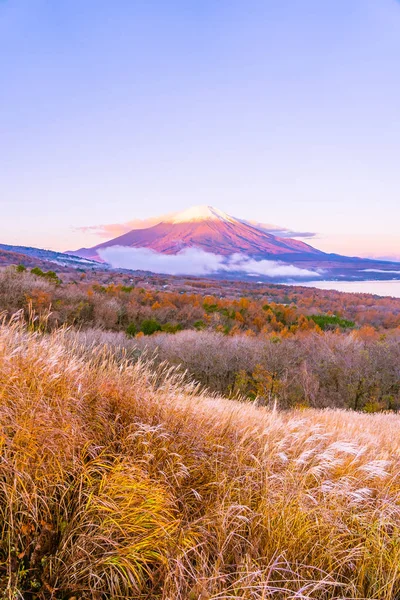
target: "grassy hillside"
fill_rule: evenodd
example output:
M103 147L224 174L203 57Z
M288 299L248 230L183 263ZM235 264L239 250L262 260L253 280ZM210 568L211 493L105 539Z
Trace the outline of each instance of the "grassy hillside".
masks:
M0 588L5 598L98 598L138 598L171 600L252 599L394 599L400 595L400 417L391 413L370 415L330 410L279 413L248 404L200 394L172 371L114 357L104 348L95 347L89 352L61 332L44 335L28 332L17 322L0 326Z

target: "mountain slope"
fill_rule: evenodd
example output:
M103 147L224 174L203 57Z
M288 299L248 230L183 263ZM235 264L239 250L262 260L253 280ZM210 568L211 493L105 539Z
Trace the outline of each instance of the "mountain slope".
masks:
M229 216L209 206L200 206L185 211L146 229L135 229L118 237L88 249L83 248L71 253L76 255L94 260L99 259L101 250L113 246L121 246L135 248L147 248L163 254L176 254L187 248L197 248L210 253L226 256L239 253L259 259L268 257L277 259L283 256L287 257L291 255L323 255L322 252L300 241L288 238L279 238L256 227Z

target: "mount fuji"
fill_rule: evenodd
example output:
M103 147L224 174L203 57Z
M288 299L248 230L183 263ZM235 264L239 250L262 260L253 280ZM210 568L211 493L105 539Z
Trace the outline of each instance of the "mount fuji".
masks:
M260 277L273 280L308 279L378 279L391 278L400 279L400 263L351 257L325 253L300 240L289 237L281 237L266 230L263 226L233 217L211 206L194 206L185 211L157 219L148 227L135 228L119 236L90 248L84 248L68 253L87 259L108 263L115 267L146 270L168 274L241 276Z
M209 253L227 256L237 253L245 254L258 259L269 257L277 258L283 256L297 254L323 255L322 252L298 240L287 238L280 238L259 228L247 222L230 216L217 209L210 206L196 206L168 217L160 217L160 222L148 228L134 229L118 237L90 248L82 248L72 253L87 258L100 260L102 250L114 246L137 248L148 248L163 254L177 254L186 248L197 248Z

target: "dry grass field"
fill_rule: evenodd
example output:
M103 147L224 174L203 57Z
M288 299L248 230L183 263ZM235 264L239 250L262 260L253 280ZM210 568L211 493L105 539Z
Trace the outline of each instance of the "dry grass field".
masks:
M400 596L400 417L394 414L364 414L335 410L311 410L280 412L200 393L172 370L138 362L132 364L103 347L83 350L62 331L44 335L28 331L17 319L0 327L0 591L6 599L113 599L122 598L172 600L278 599L361 599L394 600Z

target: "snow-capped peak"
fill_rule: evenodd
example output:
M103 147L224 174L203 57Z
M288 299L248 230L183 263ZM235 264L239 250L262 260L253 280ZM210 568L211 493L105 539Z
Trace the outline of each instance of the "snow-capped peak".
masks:
M200 221L209 220L215 220L219 221L232 222L233 219L226 214L219 210L211 206L205 205L198 205L200 206L195 206L181 212L177 213L171 217L172 218L167 221L174 224L180 223Z

